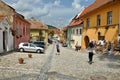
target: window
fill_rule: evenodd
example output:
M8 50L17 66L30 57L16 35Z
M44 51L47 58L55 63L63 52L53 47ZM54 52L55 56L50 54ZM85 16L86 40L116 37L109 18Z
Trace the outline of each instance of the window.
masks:
M97 15L97 26L101 26L100 25L101 16L99 15Z
M30 44L30 47L36 47L32 44Z
M78 36L78 29L76 29L76 33Z
M23 35L25 35L25 24L23 27Z
M74 35L74 28L72 32Z
M80 36L82 33L82 29L79 30Z
M112 24L112 11L111 11L107 13L107 24Z
M16 25L16 34L18 37L19 33L19 27L17 23Z
M28 44L26 43L24 43L23 46L28 46Z
M90 20L91 19L87 18L86 25L88 27L90 27Z

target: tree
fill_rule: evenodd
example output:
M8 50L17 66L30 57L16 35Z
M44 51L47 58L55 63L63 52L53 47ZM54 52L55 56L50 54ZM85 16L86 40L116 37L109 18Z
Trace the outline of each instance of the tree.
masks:
M52 38L54 35L54 31L50 31L50 33L49 33Z

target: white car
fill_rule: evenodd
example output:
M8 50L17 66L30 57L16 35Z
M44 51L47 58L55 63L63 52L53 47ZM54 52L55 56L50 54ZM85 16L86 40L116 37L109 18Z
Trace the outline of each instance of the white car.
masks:
M23 42L19 44L18 48L20 52L27 51L27 52L31 52L44 53L45 50L43 48L39 47L38 47L32 43L24 42Z

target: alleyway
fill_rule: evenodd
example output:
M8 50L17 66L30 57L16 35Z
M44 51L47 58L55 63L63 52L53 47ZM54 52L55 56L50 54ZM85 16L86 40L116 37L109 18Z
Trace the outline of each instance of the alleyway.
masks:
M114 57L106 55L96 54L94 56L94 63L90 65L87 61L88 61L88 56L87 51L84 50L77 52L72 49L64 47L60 47L61 53L60 55L56 55L56 50L54 45L50 45L47 49L45 53L46 54L40 54L32 53L33 56L34 57L30 59L26 57L27 53L14 52L10 54L6 55L0 56L0 80L120 80L120 62L118 56ZM25 61L25 63L23 64L18 64L17 58L19 57L23 57Z

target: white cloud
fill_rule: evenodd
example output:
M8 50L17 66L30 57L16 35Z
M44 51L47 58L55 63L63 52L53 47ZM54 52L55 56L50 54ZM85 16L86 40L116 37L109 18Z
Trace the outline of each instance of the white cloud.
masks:
M47 2L49 3L44 3L44 0L33 0L35 1L31 0L19 0L15 1L15 3L10 3L11 6L16 9L17 12L25 16L25 18L36 17L34 18L40 20L46 24L59 25L59 26L65 24L65 25L69 23L69 19L71 18L71 19L84 7L80 5L80 0L74 0L72 4L72 7L66 8L68 7L63 6L61 2L63 0L54 0L53 2L51 1Z
M80 2L80 0L74 0L72 4L72 6L76 9L80 8L81 7Z
M54 3L54 5L59 6L60 6L61 1L60 0L56 0Z
M85 6L81 6L80 3L82 1L78 0L74 0L72 4L73 8L78 9L76 10L80 10Z

